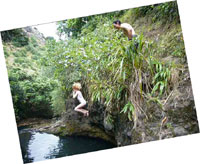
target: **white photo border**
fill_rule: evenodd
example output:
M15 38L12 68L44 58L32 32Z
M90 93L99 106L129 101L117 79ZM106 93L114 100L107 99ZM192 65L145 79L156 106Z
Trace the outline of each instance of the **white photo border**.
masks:
M83 16L93 15L103 13L131 8L158 3L169 2L165 0L125 0L121 1L111 0L75 0L71 1L61 0L28 0L1 0L0 5L0 31L47 23ZM164 140L145 143L143 144L133 145L83 154L37 162L43 164L54 164L75 163L88 164L93 163L97 164L108 163L157 163L196 163L199 161L200 133L187 136L179 137ZM1 40L0 41L0 118L1 134L0 136L1 154L0 163L6 163L21 164L23 163L15 119L8 78ZM193 0L188 1L178 0L178 4L182 27L189 67L198 119L200 116L200 77L197 72L200 68L199 60L199 34L198 15L200 15L197 2Z

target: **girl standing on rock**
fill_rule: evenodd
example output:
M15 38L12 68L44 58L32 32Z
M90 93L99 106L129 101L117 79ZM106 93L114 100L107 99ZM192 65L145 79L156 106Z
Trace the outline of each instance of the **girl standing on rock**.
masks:
M74 98L78 97L77 98L80 103L78 106L76 106L74 110L78 112L80 112L84 114L84 116L89 116L89 111L84 109L83 109L86 105L86 100L84 99L82 94L80 90L81 90L81 84L79 83L74 83L72 87L73 91L73 98Z

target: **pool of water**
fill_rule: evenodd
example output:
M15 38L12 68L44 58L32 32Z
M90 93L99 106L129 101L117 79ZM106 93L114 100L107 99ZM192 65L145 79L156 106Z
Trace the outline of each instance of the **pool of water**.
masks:
M34 162L39 161L67 156L78 154L95 151L100 150L107 149L115 147L114 145L108 142L101 139L88 137L78 136L59 137L52 134L43 133L27 129L18 129L19 133L20 142L24 163Z

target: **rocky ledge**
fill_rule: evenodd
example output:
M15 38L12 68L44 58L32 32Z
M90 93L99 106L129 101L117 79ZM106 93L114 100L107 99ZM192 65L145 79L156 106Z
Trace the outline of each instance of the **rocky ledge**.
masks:
M78 102L74 99L68 99L67 102L66 111L61 118L55 118L51 120L39 121L41 123L34 123L38 120L32 120L31 123L32 128L44 132L50 133L61 136L75 135L80 136L87 136L100 138L111 142L117 146L122 146L141 143L180 136L197 133L199 132L199 128L193 96L191 85L186 82L179 87L171 93L166 102L163 111L154 102L148 106L144 107L147 118L145 115L140 115L138 118L138 123L136 128L134 128L134 121L129 121L126 115L119 113L112 113L112 123L109 123L106 119L108 115L103 105L94 104L88 108L90 113L89 117L83 116L84 115L73 110ZM22 123L18 125L26 125ZM163 124L161 123L165 120Z
M19 123L18 126L24 126L28 125L32 129L42 132L45 132L61 136L69 136L73 135L80 136L86 136L100 138L110 142L116 145L116 142L114 136L112 132L108 130L106 130L107 126L107 124L105 124L104 117L104 110L102 106L93 105L93 106L89 108L90 114L87 118L87 116L83 116L83 114L78 112L74 111L74 109L77 104L78 103L76 99L68 99L67 101L66 112L63 114L61 118L55 118L51 120L47 120L31 119L31 123L30 124L30 120ZM29 124L25 123L29 121Z

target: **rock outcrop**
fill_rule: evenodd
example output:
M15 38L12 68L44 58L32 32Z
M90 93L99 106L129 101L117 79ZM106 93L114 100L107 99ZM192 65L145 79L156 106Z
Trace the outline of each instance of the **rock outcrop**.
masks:
M38 39L40 43L44 45L45 43L45 38L43 34L39 32L37 28L35 26L34 28L30 26L27 27L21 29L23 29L23 30L29 38L32 37L34 37Z
M90 115L87 117L88 116L83 116L83 114L75 111L74 110L75 107L78 103L76 99L67 99L66 111L60 119L56 120L44 127L39 128L39 131L43 131L61 136L75 135L80 136L87 136L100 138L111 142L116 145L116 140L115 142L114 134L108 130L107 131L104 127L104 111L103 106L93 105L93 106L89 108Z
M83 114L73 111L78 102L74 99L68 99L67 101L66 112L61 119L55 120L49 125L45 127L40 128L39 130L55 134L62 136L71 135L80 135L85 136L98 137L104 139L113 143L118 146L122 146L147 142L156 140L169 138L191 134L198 133L199 130L195 107L191 85L186 81L182 83L180 87L178 87L171 93L162 110L156 103L151 103L148 107L144 107L145 111L145 114L141 114L138 118L137 126L134 127L134 121L129 121L126 115L117 112L112 114L113 122L111 123L107 121L107 114L103 105L95 104L87 108L90 112L90 117L84 117Z
M162 139L170 138L180 136L197 133L199 132L199 128L194 101L191 84L185 79L181 85L171 92L170 96L163 108L163 110L155 104L152 103L145 111L146 116L142 113L138 119L138 123L136 128L134 128L133 122L127 121L129 120L122 115L118 115L115 121L115 138L117 142L118 146L121 146L146 142L151 141ZM148 116L148 118L145 117Z

